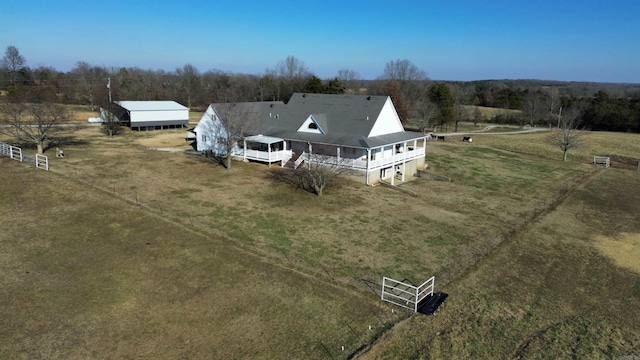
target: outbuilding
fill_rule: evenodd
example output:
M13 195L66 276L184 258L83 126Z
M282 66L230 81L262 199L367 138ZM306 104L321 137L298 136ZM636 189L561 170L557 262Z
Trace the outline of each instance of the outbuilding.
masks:
M189 118L189 108L182 105L174 101L116 101L114 110L112 109L113 114L116 115L122 124L131 127L132 130L140 130L138 131L163 129L182 128L188 126Z

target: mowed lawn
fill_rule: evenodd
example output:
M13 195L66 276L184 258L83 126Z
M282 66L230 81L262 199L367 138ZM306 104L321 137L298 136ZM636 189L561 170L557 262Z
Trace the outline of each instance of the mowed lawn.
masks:
M592 152L632 156L638 145L627 146L627 134L599 134L592 142L601 148L586 148L562 163L560 152L544 143L544 134L474 137L474 144L451 141L427 144L428 170L451 177L452 182L412 181L402 185L404 192L382 186L372 187L340 180L318 198L289 184L289 171L260 164L234 162L232 172L195 154L158 151L154 147L187 147L183 132L128 133L109 140L92 127L82 131L65 149L66 159L53 159L50 174L1 158L2 198L1 226L12 231L0 234L3 250L2 288L10 289L3 321L11 339L2 354L50 357L202 357L345 358L366 346L397 322L397 327L376 343L368 354L390 358L430 357L514 356L536 349L533 339L546 322L527 322L526 311L508 320L525 330L516 331L508 325L492 327L468 315L488 310L495 320L506 303L510 310L531 306L519 291L537 299L533 286L519 288L520 267L535 270L545 258L560 265L567 254L552 251L541 255L536 264L507 253L506 262L490 263L511 246L531 254L535 242L516 247L518 240L593 181L605 177L589 164ZM382 275L419 283L435 274L436 288L452 295L437 317L415 315L379 301L379 285ZM434 343L435 318L462 325L461 334ZM477 273L486 267L502 270L514 290L493 302L495 291L476 290L502 288L507 280ZM589 256L613 263L595 250L577 254L574 266ZM621 341L634 342L634 327L621 329ZM569 353L572 342L558 341L558 348ZM574 291L567 296L571 304L581 301ZM34 284L33 267L43 276ZM27 321L34 314L39 314L34 323ZM16 213L26 215L17 220L12 217ZM601 245L619 237L602 239ZM637 291L624 294L637 298ZM32 337L34 329L44 332ZM595 354L612 354L599 349Z

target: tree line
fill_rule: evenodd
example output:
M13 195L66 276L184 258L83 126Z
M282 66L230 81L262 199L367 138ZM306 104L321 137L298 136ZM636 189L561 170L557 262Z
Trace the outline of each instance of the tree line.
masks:
M242 74L213 69L202 72L192 65L187 64L172 71L143 69L135 67L112 68L92 65L81 61L66 73L44 65L31 69L16 46L8 46L2 59L0 74L0 87L3 102L54 103L88 105L94 110L109 103L109 94L113 100L175 100L192 109L204 109L208 104L218 102L287 101L294 92L387 95L391 97L403 123L419 131L442 131L455 130L460 121L506 123L536 126L554 126L569 108L578 108L583 126L596 130L640 132L640 84L611 84L530 80L489 80L464 82L444 81L432 81L424 71L407 59L388 61L376 79L362 79L355 70L341 69L333 78L321 79L308 69L303 61L293 56L288 56L261 74ZM479 110L468 105L517 110L501 112L491 118L484 118Z

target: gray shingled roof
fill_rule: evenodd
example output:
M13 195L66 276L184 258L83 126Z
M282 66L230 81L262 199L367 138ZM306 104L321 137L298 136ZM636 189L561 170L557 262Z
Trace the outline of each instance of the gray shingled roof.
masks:
M350 147L363 148L370 148L425 137L421 134L413 132L401 132L367 138L375 122L387 100L388 96L349 95L309 94L295 93L286 105L280 102L260 103L242 103L237 105L247 106L251 108L251 112L258 112L262 123L253 133L283 138L289 140L304 141ZM300 132L297 131L304 122L311 114L325 133L321 134Z

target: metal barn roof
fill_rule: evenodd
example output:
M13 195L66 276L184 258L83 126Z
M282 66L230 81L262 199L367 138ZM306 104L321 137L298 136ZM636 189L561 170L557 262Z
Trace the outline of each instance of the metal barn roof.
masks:
M188 110L188 108L174 101L118 101L117 104L129 111L160 111L183 110Z

